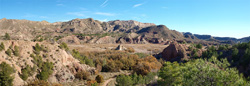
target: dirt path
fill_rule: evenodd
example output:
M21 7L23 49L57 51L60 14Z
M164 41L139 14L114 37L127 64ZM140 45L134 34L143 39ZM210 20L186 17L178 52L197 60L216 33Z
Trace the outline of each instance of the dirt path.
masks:
M111 81L115 79L116 78L111 78L107 80L103 83L103 85L101 86L107 86L107 84Z

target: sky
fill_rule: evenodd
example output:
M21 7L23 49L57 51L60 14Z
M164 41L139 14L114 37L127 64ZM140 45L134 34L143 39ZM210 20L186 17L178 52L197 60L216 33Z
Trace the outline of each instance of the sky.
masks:
M239 38L246 37L250 36L250 0L0 0L0 19L4 18L11 19L23 19L35 21L40 21L45 20L52 23L62 21L68 21L77 18L83 19L88 18L92 18L96 20L104 21L117 20L135 20L140 22L149 23L154 23L158 25L166 25L169 29L174 30L181 32L190 32L196 34L203 34L215 36L220 37L234 37Z

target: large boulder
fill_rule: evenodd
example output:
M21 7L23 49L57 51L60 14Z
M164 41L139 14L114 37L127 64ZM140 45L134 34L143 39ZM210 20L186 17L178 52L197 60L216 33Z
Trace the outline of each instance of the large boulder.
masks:
M186 58L187 57L185 47L184 49L183 45L181 45L176 42L172 42L168 47L163 50L162 55L163 58L169 61L179 61L183 59L181 58Z

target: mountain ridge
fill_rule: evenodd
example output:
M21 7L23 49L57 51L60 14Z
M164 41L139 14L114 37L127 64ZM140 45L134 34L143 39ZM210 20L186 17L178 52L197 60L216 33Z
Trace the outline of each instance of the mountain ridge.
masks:
M143 23L133 20L116 20L112 21L102 22L98 20L94 20L93 18L81 19L77 18L69 21L63 22L58 22L50 23L44 20L42 21L33 21L22 19L23 20L13 19L8 19L4 18L0 19L0 32L1 30L0 36L2 36L6 33L7 33L11 34L12 39L25 40L32 40L41 35L42 36L49 39L53 39L53 37L63 36L65 37L66 36L78 34L97 34L114 33L119 35L117 37L117 35L112 38L117 40L122 38L124 41L128 41L122 43L135 43L130 41L132 41L132 40L136 41L141 40L145 40L149 42L149 43L153 43L156 41L160 41L165 42L169 40L173 40L175 39L179 40L192 41L202 41L200 40L211 41L221 43L230 43L232 44L237 43L246 42L250 41L250 37L247 37L239 39L234 38L230 37L216 37L209 35L205 35L193 34L189 32L179 32L175 30L171 30L164 25L158 25L151 23ZM134 33L139 36L136 37L138 38L132 38L125 35L128 35L128 33ZM97 40L101 38L91 36L88 40L88 41L92 40L93 41L99 41ZM148 43L146 42L139 42L142 43ZM82 36L78 36L76 37L81 37L82 39ZM114 43L114 41L113 41L109 43ZM158 43L162 43L160 42L155 42ZM123 34L122 36L120 35ZM227 42L230 41L232 42Z

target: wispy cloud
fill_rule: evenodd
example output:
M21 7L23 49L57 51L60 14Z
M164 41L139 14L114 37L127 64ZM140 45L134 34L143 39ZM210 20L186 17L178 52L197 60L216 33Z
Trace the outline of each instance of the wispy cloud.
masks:
M162 9L168 9L168 7L162 7Z
M107 2L110 0L106 0L99 6L104 7L108 6L107 5Z
M56 4L56 6L64 6L64 4Z
M31 18L32 17L36 17L36 15L28 13L27 13L22 17Z
M68 12L67 15L72 15L81 17L85 17L85 15L83 13L79 12Z
M99 21L103 22L107 22L109 20L107 19L101 19L103 20L99 19Z
M95 12L94 14L106 16L115 16L117 14L111 13L99 12Z
M46 16L39 16L39 18L45 19L49 18Z
M142 3L138 4L136 4L132 7L134 8L138 7L144 4Z

